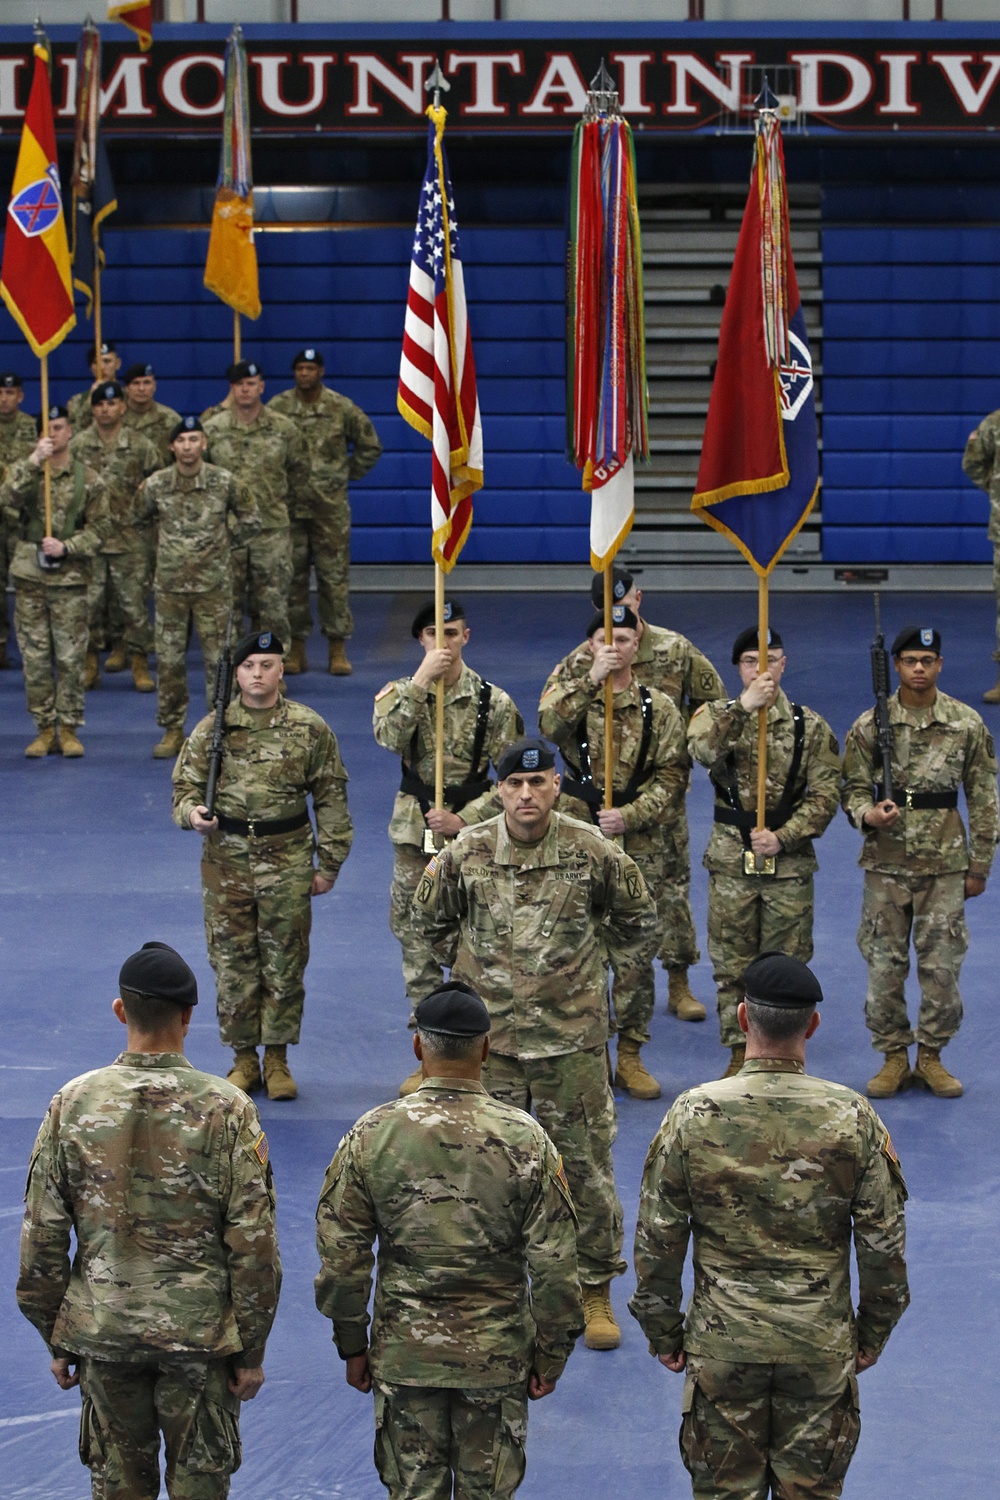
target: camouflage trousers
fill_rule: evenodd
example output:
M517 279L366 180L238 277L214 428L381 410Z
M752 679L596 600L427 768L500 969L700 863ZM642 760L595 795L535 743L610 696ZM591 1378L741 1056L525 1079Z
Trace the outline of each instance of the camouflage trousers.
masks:
M7 593L7 587L9 579L9 571L13 555L14 540L8 537L0 524L0 648L5 648L9 639L9 619Z
M811 874L778 879L743 875L733 876L711 872L709 882L708 917L708 951L713 964L722 1044L727 1047L743 1044L744 1037L738 1026L737 1009L743 996L742 979L747 967L760 952L775 949L808 963L813 954L813 879Z
M579 1275L583 1286L601 1285L626 1271L621 1255L623 1239L623 1210L615 1186L611 1147L617 1135L617 1118L608 1073L606 1049L602 1047L528 1061L490 1052L483 1069L482 1083L495 1098L534 1113L560 1152L577 1214Z
M115 538L123 543L123 552L109 554L99 553L92 559L88 595L91 650L123 642L128 654L148 655L153 646L149 615L149 602L153 575L154 543L151 528L128 528L119 529Z
M799 1364L733 1363L688 1355L680 1435L680 1453L692 1480L694 1500L767 1500L768 1493L776 1500L837 1500L860 1435L857 1383L852 1361L829 1360Z
M80 1367L81 1403L80 1460L91 1469L93 1500L156 1500L160 1493L160 1441L162 1433L166 1455L166 1484L169 1500L225 1500L230 1488L230 1476L240 1467L239 1400L228 1390L229 1360L153 1359L141 1363L109 1362L84 1359Z
M79 727L84 721L84 678L87 643L87 594L84 586L57 585L49 586L18 582L15 593L15 627L23 668L28 710L40 730L58 723Z
M686 805L682 803L669 829L671 848L667 863L669 877L664 886L662 897L657 893L657 915L660 947L657 956L665 969L687 968L697 963L700 957L689 899L690 877L690 850Z
M938 1052L959 1031L963 1013L957 978L970 941L964 913L964 873L929 876L910 875L902 871L890 875L868 870L865 874L861 921L857 941L870 969L864 1014L875 1050L888 1053L917 1043ZM905 996L911 935L916 957L921 999L915 1035L909 1022Z
M311 885L314 872L312 831L309 827L288 833L247 839L234 835L209 834L204 843L202 862L203 902L208 954L215 975L220 1036L224 1045L237 1048L298 1042L305 994L304 975L308 960L311 925Z
M993 660L1000 662L1000 544L994 542L993 563L993 585L995 597L997 618L996 625L996 647L993 654Z
M526 1465L527 1396L525 1383L477 1389L442 1388L375 1383L375 1465L391 1500L451 1500L454 1480L454 1500L502 1500L514 1494L523 1479Z
M272 528L260 533L245 547L232 550L234 605L237 624L236 635L243 634L240 625L244 612L244 601L251 620L252 630L272 630L287 649L291 641L288 603L292 572L290 531L286 528Z
M654 962L661 932L660 913L671 903L672 883L666 868L666 860L662 851L631 851L626 836L626 848L638 866L657 907L657 927L646 942L631 954L628 962L615 968L612 996L616 1027L619 1034L641 1044L649 1041L655 999Z
M164 728L183 728L189 700L186 659L189 630L193 623L201 641L205 672L205 685L208 708L212 709L216 667L223 646L231 597L228 589L217 589L206 592L180 592L157 590L155 598L155 637L157 660L158 709L157 723Z
M394 862L390 896L389 925L402 950L402 968L407 997L411 1000L411 1027L413 1024L412 1011L418 1002L443 981L444 969L434 950L412 920L413 898L429 857L413 845L393 845Z
M318 611L322 633L329 638L349 638L353 633L353 618L349 603L349 581L351 517L347 489L342 489L325 496L309 518L293 518L291 522L292 574L289 608L292 637L306 640L312 627L309 593L310 562L315 567Z

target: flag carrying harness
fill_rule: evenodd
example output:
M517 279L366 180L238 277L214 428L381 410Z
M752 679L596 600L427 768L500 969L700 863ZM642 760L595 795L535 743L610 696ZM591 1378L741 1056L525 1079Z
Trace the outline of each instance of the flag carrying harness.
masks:
M571 775L564 778L561 785L561 791L586 803L596 825L603 801L603 788L599 789L594 782L587 719L585 714L575 729L579 766L575 767L563 752L563 760ZM638 688L642 718L642 732L639 750L635 765L624 790L613 790L612 804L615 808L633 803L641 788L652 778L653 770L645 771L653 729L653 710L652 695L646 686Z
M443 788L444 802L450 811L458 814L467 803L491 790L493 785L487 774L489 763L488 757L485 765L480 765L486 736L493 685L482 679L478 696L477 717L468 778L461 782ZM427 784L412 768L418 757L419 729L414 729L407 757L401 759L402 776L399 791L416 797L424 816L434 805L434 788Z

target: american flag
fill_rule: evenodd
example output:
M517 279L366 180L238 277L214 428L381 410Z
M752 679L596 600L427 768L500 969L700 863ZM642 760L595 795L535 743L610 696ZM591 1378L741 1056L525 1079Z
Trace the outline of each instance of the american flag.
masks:
M441 141L447 112L431 105L427 167L422 188L412 254L397 403L403 419L432 442L432 556L446 573L455 563L472 525L472 494L483 486L483 447L475 371L451 183Z

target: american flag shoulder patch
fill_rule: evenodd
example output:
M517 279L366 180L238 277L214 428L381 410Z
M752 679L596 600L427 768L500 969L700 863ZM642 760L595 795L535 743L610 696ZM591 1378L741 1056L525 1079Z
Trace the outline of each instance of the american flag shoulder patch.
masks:
M261 1166L266 1165L269 1155L269 1148L265 1132L261 1131L252 1149L254 1155Z

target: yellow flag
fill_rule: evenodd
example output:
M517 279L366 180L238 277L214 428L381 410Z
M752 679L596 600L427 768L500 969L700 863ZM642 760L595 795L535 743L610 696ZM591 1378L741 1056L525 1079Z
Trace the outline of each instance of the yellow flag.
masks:
M259 317L261 310L256 252L253 237L253 207L247 65L241 27L234 26L227 46L225 68L225 103L221 160L203 285L234 310L253 319Z

